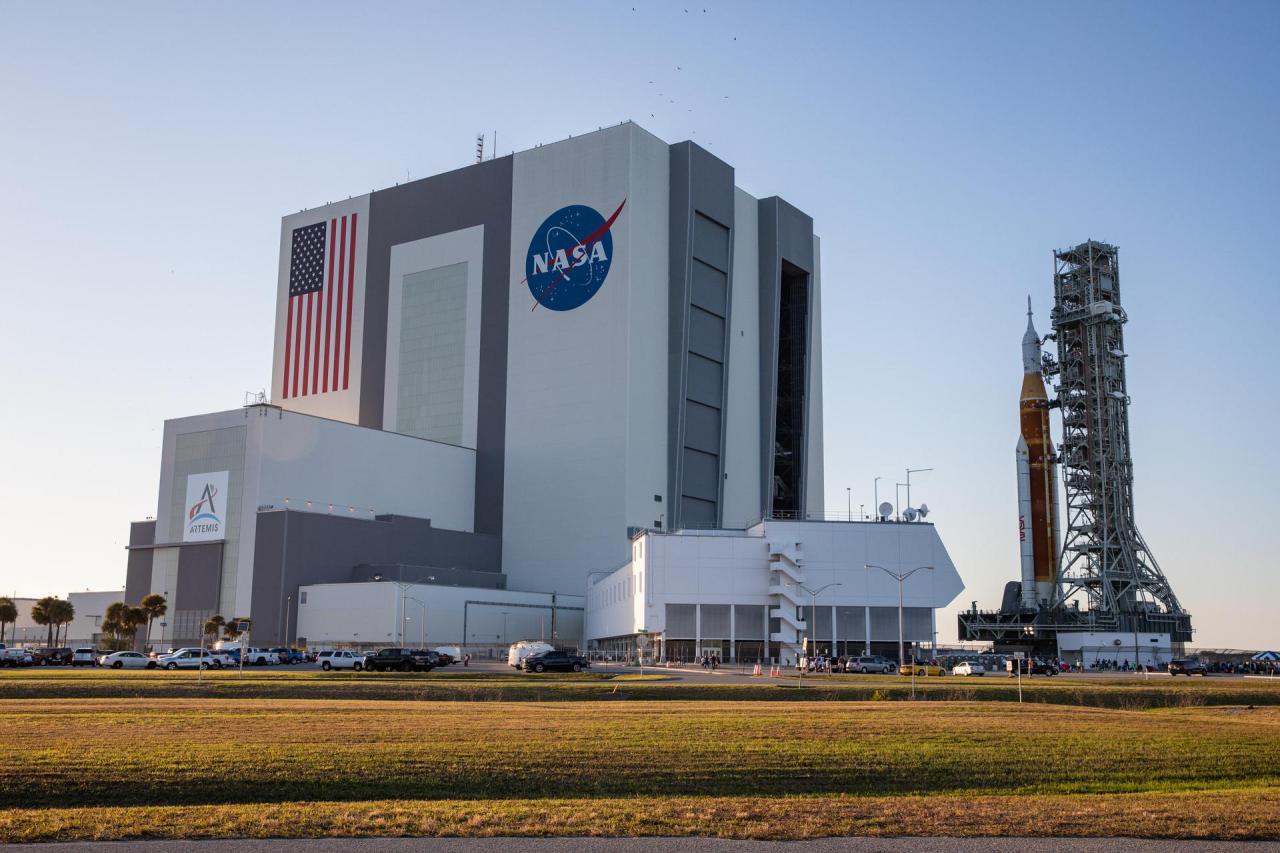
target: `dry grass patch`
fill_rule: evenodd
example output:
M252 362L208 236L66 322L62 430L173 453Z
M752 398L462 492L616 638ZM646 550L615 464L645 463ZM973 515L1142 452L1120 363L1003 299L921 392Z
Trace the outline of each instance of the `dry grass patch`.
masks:
M1034 798L1011 796L821 797L647 798L338 802L305 802L262 805L151 806L122 808L11 809L0 812L0 842L258 837L467 836L706 836L749 839L797 839L855 835L1042 836L1084 837L1121 835L1134 837L1210 839L1280 839L1280 793L1274 790L1229 790L1203 793L1050 796Z

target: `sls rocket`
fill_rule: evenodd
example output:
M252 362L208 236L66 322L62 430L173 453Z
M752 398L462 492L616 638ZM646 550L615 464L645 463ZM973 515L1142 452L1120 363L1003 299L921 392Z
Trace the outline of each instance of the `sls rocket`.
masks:
M1054 447L1050 436L1048 400L1042 376L1040 339L1032 323L1030 297L1028 297L1028 324L1022 343L1024 374L1020 398L1020 433L1015 450L1019 501L1019 535L1021 554L1021 587L1023 608L1035 609L1045 599L1053 603L1058 563L1058 536L1057 479Z

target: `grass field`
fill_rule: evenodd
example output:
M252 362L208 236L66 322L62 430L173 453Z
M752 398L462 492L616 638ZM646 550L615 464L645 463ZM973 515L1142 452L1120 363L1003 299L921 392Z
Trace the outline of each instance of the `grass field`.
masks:
M1030 834L1245 838L1280 838L1280 708L1223 706L1129 710L985 702L756 702L752 701L470 702L63 698L0 700L0 741L11 745L9 771L0 775L0 841L96 838L368 835L679 834L788 838L843 834Z
M0 670L0 699L139 698L341 699L444 701L586 701L626 699L672 701L905 701L912 696L911 680L895 676L849 676L808 678L800 690L794 677L780 679L727 677L723 683L680 682L662 673L618 676L610 672L530 676L513 672L459 670L417 675L299 671L282 668L235 672L210 672L200 679L191 671L109 671L90 669ZM1280 680L1186 679L1123 677L1107 679L1060 676L1024 680L1022 693L1026 702L1137 710L1152 708L1227 705L1280 705ZM916 680L915 693L921 700L978 701L1017 701L1017 684L1004 677L963 679L953 677Z

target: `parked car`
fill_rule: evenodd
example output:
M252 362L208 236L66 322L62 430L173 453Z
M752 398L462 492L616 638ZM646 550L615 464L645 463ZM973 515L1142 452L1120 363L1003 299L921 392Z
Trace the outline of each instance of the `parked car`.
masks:
M76 648L73 653L71 663L72 666L97 666L100 654L95 648Z
M900 668L899 674L904 676L927 677L933 676L938 677L946 676L947 672L945 668L939 665L931 663L925 663L907 662L904 666Z
M73 649L60 647L58 648L39 648L32 651L33 662L37 665L57 665L70 664L73 654Z
M285 647L276 647L268 650L276 655L280 664L296 664L304 662L304 656L300 651Z
M133 651L121 651L106 654L100 660L99 665L116 669L129 668L141 668L152 669L157 667L156 661L141 653Z
M379 672L393 670L406 672L417 671L427 672L434 668L434 653L425 650L405 648L385 648L364 657L363 664L365 669Z
M211 650L191 649L183 649L174 653L160 656L156 661L157 665L169 670L173 670L181 668L222 668L226 659L223 653Z
M1041 658L1008 658L1006 662L1006 670L1010 677L1016 676L1020 667L1022 675L1038 675L1053 676L1059 673L1059 667L1052 661Z
M510 645L508 653L508 665L521 670L524 659L532 655L554 650L553 645L540 641L522 640Z
M434 649L441 657L442 661L447 658L449 663L458 663L462 661L463 653L460 646L441 646ZM442 662L441 665L447 665Z
M326 671L333 669L350 669L358 672L364 670L364 655L348 650L336 650L334 651L326 651L319 653L318 658L322 669Z
M1192 658L1193 659L1172 659L1168 665L1168 671L1171 676L1184 675L1188 676L1197 675L1202 677L1206 676L1207 671L1200 660Z
M961 661L952 668L951 673L957 676L983 676L986 672L986 668L981 664L975 661Z
M846 664L846 671L856 673L886 673L891 674L897 671L897 664L881 655L851 657Z
M279 663L279 659L277 655L268 649L256 648L238 649L243 657L245 666L264 666L275 663ZM239 659L237 656L236 665L239 665Z
M34 658L29 650L22 648L11 648L0 642L0 666L9 666L13 667L22 666L31 666L34 662Z
M551 650L526 657L523 662L523 668L525 672L564 671L580 672L589 666L589 662L582 656L561 651Z

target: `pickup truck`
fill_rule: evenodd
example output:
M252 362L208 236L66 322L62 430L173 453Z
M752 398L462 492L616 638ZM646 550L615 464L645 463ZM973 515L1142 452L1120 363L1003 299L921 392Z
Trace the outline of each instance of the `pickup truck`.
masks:
M389 670L407 672L417 671L428 672L435 667L437 658L434 652L419 649L401 648L385 648L364 657L364 669L381 672Z
M29 666L33 664L33 658L29 650L24 649L7 647L4 643L0 643L0 666L9 666L13 667L22 666Z

